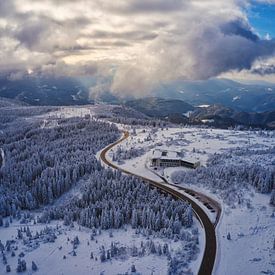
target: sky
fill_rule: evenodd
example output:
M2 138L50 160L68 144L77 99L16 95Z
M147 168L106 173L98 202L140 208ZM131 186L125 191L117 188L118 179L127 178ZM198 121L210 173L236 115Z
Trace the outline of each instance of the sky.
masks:
M11 79L21 78L26 75L41 76L41 75L78 77L83 76L95 79L97 91L109 90L117 94L147 94L159 84L172 82L176 80L200 80L216 77L226 77L234 79L257 79L275 81L275 18L275 0L124 0L76 0L0 0L0 73L6 75Z
M274 38L275 38L275 4L271 2L269 3L271 4L265 3L254 2L248 10L247 14L250 24L261 37Z

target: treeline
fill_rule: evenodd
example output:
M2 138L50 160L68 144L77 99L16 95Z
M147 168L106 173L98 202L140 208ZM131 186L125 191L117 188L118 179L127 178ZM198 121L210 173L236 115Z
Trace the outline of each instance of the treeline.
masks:
M159 128L168 127L166 126L170 124L168 122L152 118L148 119L131 118L123 117L112 117L114 118L110 118L109 120L115 123L117 123L134 126L144 126L155 127Z
M117 229L129 224L136 229L145 229L150 231L159 232L161 236L172 237L176 234L183 238L186 233L184 228L192 225L193 220L192 211L192 207L187 203L174 199L170 196L166 196L151 188L136 177L123 176L120 172L104 169L100 169L92 172L90 179L82 186L81 197L77 196L67 204L60 207L52 207L45 211L40 221L46 222L52 219L64 219L65 224L69 225L73 221L77 221L80 225L92 228L110 229L112 228Z
M30 106L10 107L1 107L0 105L0 129L5 127L7 123L9 123L21 118L26 117L36 116L55 111L58 109L56 107L42 106L38 107ZM0 100L0 104L1 106L1 102Z
M258 191L262 193L269 193L275 189L275 169L273 164L272 166L272 160L268 159L268 163L261 162L257 163L253 163L253 160L249 163L240 159L241 156L248 157L256 154L260 160L260 155L273 155L274 148L263 150L254 150L240 149L226 153L213 155L208 161L207 167L201 167L195 170L189 171L177 171L172 174L172 180L179 183L181 182L191 184L200 184L208 187L215 192L219 193L226 203L233 206L236 202L241 204L246 201L245 196L246 192L243 191L250 188L248 186L253 186ZM272 193L271 203L274 199L274 190Z
M38 123L10 128L0 137L0 145L3 149L5 153L5 165L0 168L0 215L4 216L15 215L17 209L34 209L41 205L51 203L65 192L82 177L86 174L89 174L96 170L102 169L95 157L96 152L117 139L119 136L119 131L115 125L98 121L88 118L69 118L67 119L58 119L58 126L53 128L40 128Z
M115 161L126 160L138 157L143 155L144 153L145 155L146 150L144 147L140 147L138 148L132 147L128 149L125 149L121 147L123 146L118 146L116 151L114 152L113 153L112 157L112 161Z

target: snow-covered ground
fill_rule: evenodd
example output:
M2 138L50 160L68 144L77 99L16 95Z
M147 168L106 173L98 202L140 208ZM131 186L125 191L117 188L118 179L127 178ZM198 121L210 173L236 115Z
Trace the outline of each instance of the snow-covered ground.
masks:
M128 226L127 229L113 230L110 237L110 230L98 231L91 241L92 229L81 227L75 224L73 228L63 225L63 221L57 222L52 222L46 225L38 223L34 224L33 220L27 224L21 223L15 219L6 228L5 223L9 218L4 219L4 226L0 226L0 238L1 242L5 247L5 258L0 263L0 274L5 274L7 265L11 267L11 274L17 274L16 268L18 264L18 259L26 261L27 267L25 274L30 274L35 273L31 268L33 260L38 267L37 274L75 274L79 273L84 274L122 274L131 273L133 264L138 274L167 274L170 262L168 255L159 255L159 247L163 248L167 242L171 255L181 255L181 261L185 265L183 268L188 274L197 273L201 260L204 247L204 232L199 226L197 221L194 221L194 226L186 230L187 237L184 241L175 239L160 238L153 235L149 236L142 233L136 234L135 230ZM99 119L104 119L112 108L108 106L104 110L98 106L86 106L84 107L62 107L58 110L41 115L32 117L27 119L38 121L41 128L52 128L58 125L57 119L64 118L68 118L78 116L83 117L89 115L99 117ZM106 252L111 249L112 241L121 250L121 254L102 262L100 258L102 254L102 245ZM78 195L79 189L75 186L56 201L54 206L58 206L63 204L64 200L69 200L74 196ZM148 251L152 240L156 248L156 252ZM74 247L73 240L77 235L80 243ZM18 229L22 231L23 237L18 238ZM8 240L10 240L10 248L8 252L6 245ZM29 227L31 236L26 235L27 226ZM189 250L194 254L189 261ZM139 253L143 250L142 243L145 248L145 253ZM34 212L29 212L34 215L38 215L40 213ZM198 237L198 245L194 237L194 236ZM199 229L198 235L195 231L198 227ZM94 254L91 260L91 253Z
M219 244L219 255L215 266L216 274L259 274L263 271L267 274L274 274L275 267L274 250L272 250L275 232L275 218L271 215L274 211L274 207L268 205L268 195L259 194L253 191L254 196L252 200L252 208L248 208L243 206L233 209L224 204L218 196L202 186L188 186L194 189L215 198L222 204L223 212L217 231ZM127 150L131 148L144 148L146 153L138 157L125 160L121 160L118 164L123 168L130 171L160 182L162 181L157 175L149 170L147 166L150 162L150 158L153 149L158 148L180 151L184 154L184 159L194 162L199 160L201 165L205 165L209 157L216 153L222 153L235 148L243 148L248 147L258 149L265 149L275 146L275 136L274 132L209 129L190 127L182 128L173 128L154 130L150 128L138 128L131 132L130 138L126 140L120 145L122 149ZM186 170L186 168L169 168L156 171L170 181L172 173L179 170ZM95 106L79 111L78 115L95 114L100 109L102 114L107 111ZM261 160L256 156L240 160L246 163L252 163ZM61 111L65 117L69 116L76 111L66 107ZM113 149L108 156L111 161L116 149ZM230 232L232 240L227 240L227 234ZM197 266L197 262L193 262L193 266ZM118 128L123 129L122 124Z
M133 246L140 248L141 240L145 243L149 240L129 227L125 230L113 230L113 238L108 231L103 231L91 240L91 229L76 226L72 228L57 222L48 225L55 233L57 237L53 243L47 241L44 243L43 236L39 239L37 249L32 249L21 240L16 239L18 229L25 226L14 220L10 227L0 227L0 239L4 245L8 239L13 239L18 247L13 258L9 252L6 259L11 268L11 275L16 273L17 260L20 252L24 252L28 270L28 274L32 274L30 262L34 261L38 266L38 274L75 274L80 272L84 274L123 274L131 272L131 267L134 263L137 272L144 274L166 274L168 269L168 260L166 256L148 253L143 257L132 256ZM269 195L259 194L251 189L247 195L251 201L250 206L242 205L232 208L222 202L221 197L204 186L188 186L188 183L184 183L189 187L211 196L222 203L223 210L221 219L217 229L219 251L215 267L215 274L242 274L275 274L275 251L273 247L275 235L275 220L274 207L268 204ZM187 168L168 168L152 172L148 168L153 148L159 148L183 152L183 158L192 162L199 161L202 165L206 165L208 158L218 153L226 152L230 149L248 147L256 150L270 148L275 146L275 132L225 130L188 127L179 127L159 129L141 127L130 131L130 138L120 144L121 148L126 151L132 148L143 148L145 153L135 158L122 160L116 164L127 170L160 182L162 181L154 172L158 173L170 181L173 172ZM92 105L94 106L62 107L58 110L35 117L29 118L42 120L41 127L53 127L57 126L55 118L67 118L77 116L83 117L89 115L98 117L103 119L112 115L112 106ZM100 260L101 247L104 246L106 250L110 248L112 241L128 252L124 256L102 262ZM201 261L204 244L204 232L195 220L195 227L199 227L199 242L200 252L197 259L191 262L188 268L196 274ZM176 250L182 243L152 237L156 245L167 242L172 252ZM252 163L263 160L255 155L248 158L239 158L239 162ZM45 224L29 225L33 235L38 231L45 229ZM77 235L80 243L75 250L76 256L73 256L73 246L71 242ZM0 274L5 274L5 267L0 260ZM112 161L116 148L107 157ZM120 130L130 127L119 125ZM231 240L226 237L230 232ZM69 192L75 193L75 189ZM90 258L93 251L93 259ZM70 193L66 194L70 198Z
M275 275L275 249L273 248L275 236L275 209L267 203L267 195L256 193L253 199L253 204L251 210L244 207L232 209L227 206L224 206L222 219L217 230L219 239L220 255L219 255L216 267L216 274L223 274L227 275L236 274L242 274L246 275L253 274L264 274ZM229 232L231 236L231 240L226 239Z
M62 222L53 222L47 225L41 224L34 224L32 220L29 224L22 224L18 221L14 220L9 227L4 227L0 228L0 240L4 246L8 240L12 240L10 251L5 253L6 257L7 263L11 268L11 274L17 274L16 270L18 258L24 259L27 264L27 274L33 274L31 267L32 260L38 267L37 274L75 274L79 273L84 274L122 274L131 273L131 267L134 265L138 274L167 274L168 268L168 259L166 255L159 255L158 248L167 244L171 254L176 253L183 245L181 241L177 241L157 238L153 236L149 237L138 234L130 227L118 230L103 230L101 231L88 229L77 225L73 227L69 226L64 226ZM107 256L107 250L111 251L112 243L121 251L116 255L102 262L101 258L103 246ZM204 237L203 232L199 232L200 249L204 248ZM198 262L202 259L198 258L197 260L192 262L190 268L196 271L198 268ZM155 253L149 252L148 249L152 240L156 249ZM0 274L5 274L5 266L1 260L0 265ZM32 235L30 242L25 232L28 226ZM23 239L18 238L18 229L22 229ZM80 244L74 246L74 240L77 235ZM143 246L145 253L140 255ZM36 235L38 231L39 236Z
M249 146L257 148L265 148L275 146L275 132L268 132L270 136L263 135L264 131L241 131L233 130L211 129L189 127L179 128L175 127L161 130L155 132L148 129L144 132L144 129L136 130L137 135L132 135L130 139L124 142L126 147L133 147L160 148L169 150L182 151L184 155L183 159L188 160L193 162L200 161L201 165L205 165L208 158L211 154L222 152L230 148L242 147ZM150 150L148 150L148 158L150 155Z
M114 161L119 166L134 173L143 175L160 182L160 178L146 168L150 165L150 159L152 155L152 151L157 148L164 150L178 151L183 153L183 159L188 161L195 162L199 161L202 166L206 165L208 158L214 154L226 152L230 149L247 147L257 149L265 149L275 147L275 132L251 131L224 130L220 129L211 129L187 127L179 128L172 128L162 129L155 131L150 128L144 129L145 128L136 129L130 133L130 137L111 150L108 156L111 161L114 153L115 155L119 145L123 150L128 151L132 148L144 148L145 153L140 156L124 160ZM176 170L184 170L189 169L181 167L182 168L174 168L158 169L156 172L162 176L165 176L169 181L172 173ZM241 160L247 162L255 162L260 161L259 156L255 155Z
M180 184L201 192L215 199L221 203L223 210L221 219L217 229L219 251L215 267L215 274L240 274L244 275L255 274L275 274L275 251L273 247L275 236L275 208L269 204L269 195L257 193L252 187L245 196L249 197L251 202L250 206L242 205L233 208L225 204L217 193L205 188L203 185L196 186L180 183ZM208 129L188 127L186 128L178 128L160 129L156 131L149 129L135 129L131 134L130 138L126 140L120 145L122 150L127 152L132 148L146 148L145 153L138 157L122 160L116 163L125 169L135 173L148 177L157 181L163 181L152 172L153 171L163 176L169 181L171 181L171 175L176 171L187 171L187 168L170 168L154 170L149 171L146 166L150 163L150 158L152 154L152 150L156 148L179 151L184 153L184 159L194 162L199 160L202 165L206 165L208 159L215 154L226 152L230 150L248 148L251 150L264 150L275 146L275 133L270 131L266 132L262 131L244 131L230 130ZM256 154L255 155L243 156L226 160L229 163L241 164L266 163L271 166L274 161L274 155L267 155L260 156ZM114 158L111 154L116 153L115 147L109 155L110 161ZM231 240L226 239L229 232L231 236Z
M65 106L59 107L54 111L53 111L37 116L34 117L38 119L45 118L61 118L82 117L89 115L94 116L98 118L109 118L117 116L120 116L119 111L123 112L124 111L125 111L122 106L115 105L101 104L93 104L95 105L75 106ZM131 115L135 116L135 112ZM131 112L127 109L126 110ZM136 114L139 115L140 113ZM32 119L34 118L33 116Z

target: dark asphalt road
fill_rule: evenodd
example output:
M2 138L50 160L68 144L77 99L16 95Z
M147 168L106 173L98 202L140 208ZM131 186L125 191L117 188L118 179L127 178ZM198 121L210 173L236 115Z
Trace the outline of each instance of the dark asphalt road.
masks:
M202 193L186 187L181 186L177 184L173 184L167 181L165 177L163 177L152 171L155 175L162 179L165 183L169 184L179 189L192 196L198 200L202 203L206 205L205 206L209 208L210 211L213 210L216 212L216 217L214 225L216 227L219 221L221 214L221 207L219 203L213 199L206 195Z
M100 155L101 160L106 164L112 168L117 169L126 174L131 175L138 177L144 181L164 192L171 194L172 196L176 198L184 201L188 201L192 206L194 213L204 228L205 232L206 243L203 257L200 268L198 274L201 275L208 275L212 274L213 269L215 261L217 248L217 244L215 228L217 221L213 225L208 216L200 206L193 200L189 197L179 192L168 186L139 175L133 173L123 169L115 165L106 159L106 155L108 151L121 142L129 137L129 133L124 131L124 136L116 142L110 145L103 149ZM197 193L194 190L188 189L195 193Z

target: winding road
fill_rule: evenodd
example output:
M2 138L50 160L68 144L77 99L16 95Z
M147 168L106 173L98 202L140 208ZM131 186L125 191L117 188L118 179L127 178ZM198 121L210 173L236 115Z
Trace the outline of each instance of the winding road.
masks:
M148 168L147 168L149 171L153 173L165 182L165 183L175 187L176 188L183 191L189 195L193 197L199 201L207 207L210 212L215 212L216 214L215 222L213 223L215 227L216 227L219 221L221 214L221 207L219 203L213 199L206 195L202 193L186 187L180 186L178 184L174 184L170 182L168 182L166 178L153 171Z
M207 199L209 203L215 203L218 209L217 217L215 223L212 223L208 216L200 205L194 199L189 196L182 193L167 185L167 182L162 183L154 181L150 179L131 172L124 169L112 163L108 160L106 156L109 150L129 137L129 132L125 131L123 137L117 141L111 144L101 151L100 156L101 160L106 164L112 168L119 170L125 174L132 175L138 177L147 183L163 192L168 193L174 197L181 200L189 202L192 206L194 214L195 214L205 231L205 247L202 261L199 270L198 275L211 275L213 270L216 256L217 248L217 244L215 228L218 222L219 216L220 218L221 209L218 203L212 199L204 195L193 190L182 187L183 191L195 198L202 198Z

